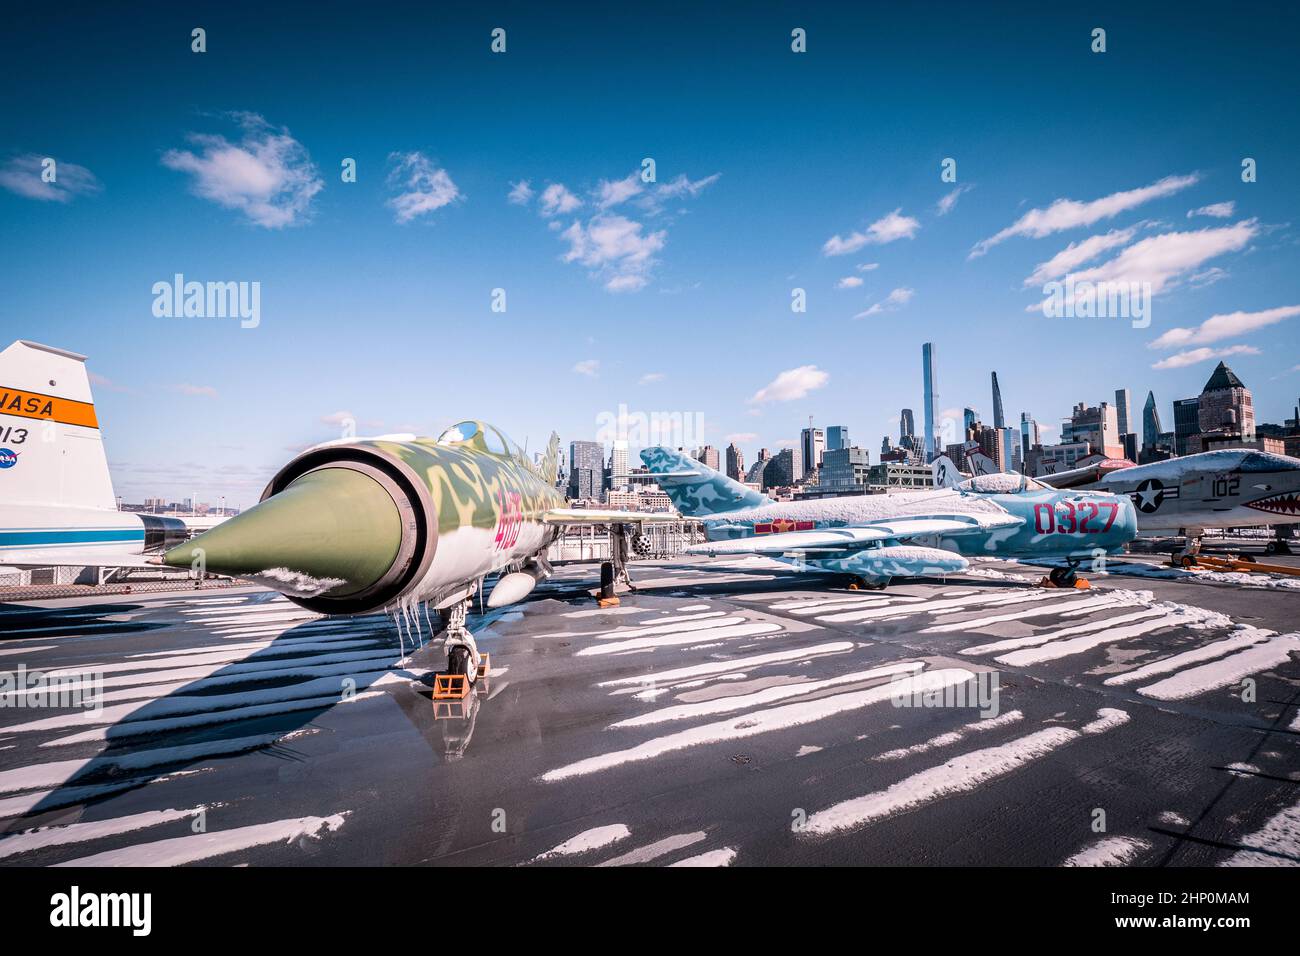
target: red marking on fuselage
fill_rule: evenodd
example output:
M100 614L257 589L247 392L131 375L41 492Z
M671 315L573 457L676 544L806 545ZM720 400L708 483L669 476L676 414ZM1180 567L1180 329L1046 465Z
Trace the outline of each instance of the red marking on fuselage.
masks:
M498 489L497 494L499 513L494 544L498 550L508 550L517 543L523 522L522 507L522 497L520 493Z

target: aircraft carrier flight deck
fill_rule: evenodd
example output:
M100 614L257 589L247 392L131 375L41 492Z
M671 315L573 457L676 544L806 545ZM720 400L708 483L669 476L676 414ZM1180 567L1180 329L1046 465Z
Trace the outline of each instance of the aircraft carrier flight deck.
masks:
M1300 864L1300 641L1295 614L1298 578L1183 572L1136 555L1118 561L1088 589L1037 588L1043 568L984 560L966 574L909 581L882 591L849 591L833 575L798 571L760 558L639 562L617 608L597 606L595 565L567 566L540 587L532 603L470 618L491 668L465 699L432 700L433 673L443 659L422 616L325 619L257 586L8 603L0 607L0 670L63 675L65 691L96 685L97 699L53 707L28 690L7 688L0 712L0 865L627 865L884 864L1137 865Z

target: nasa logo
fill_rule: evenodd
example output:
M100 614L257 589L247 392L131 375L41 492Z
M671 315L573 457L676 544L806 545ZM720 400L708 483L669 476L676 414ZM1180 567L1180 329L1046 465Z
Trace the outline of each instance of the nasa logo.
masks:
M10 449L6 448L0 448L0 469L6 469L16 465L18 458L18 454Z

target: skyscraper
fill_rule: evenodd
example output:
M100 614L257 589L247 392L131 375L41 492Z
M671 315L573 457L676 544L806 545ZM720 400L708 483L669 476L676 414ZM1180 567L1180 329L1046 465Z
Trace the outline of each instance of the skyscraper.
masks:
M1162 430L1157 406L1153 391L1149 391L1148 396L1144 405L1143 415L1142 448L1155 448L1159 443Z
M1174 418L1174 453L1180 457L1188 454L1188 440L1201 431L1200 424L1199 397L1185 399L1175 400L1173 404Z
M1243 440L1252 441L1257 437L1252 393L1236 375L1221 361L1206 384L1199 398L1199 432L1234 432L1239 434Z
M628 444L626 440L615 440L612 445L610 460L610 474L609 489L614 490L621 490L629 487Z
M922 348L923 362L923 402L925 459L927 463L937 457L938 451L935 423L936 407L938 403L938 397L934 366L935 349L933 343L924 343Z
M587 441L572 441L570 447L570 462L568 491L569 497L576 499L593 499L599 496L603 482L603 445L597 442Z
M721 471L720 455L718 451L714 446L708 445L698 448L694 457L699 461L715 471Z
M1027 461L1030 449L1035 445L1041 444L1041 439L1039 426L1036 420L1032 418L1028 412L1021 412L1021 449L1023 459Z
M810 421L810 425L802 430L800 448L802 467L795 479L802 477L804 473L812 471L820 467L822 457L826 447L825 435L822 429L813 427Z
M744 456L740 448L733 442L726 448L726 475L736 481L744 482L745 478Z
M1000 430L1005 428L1005 420L1002 399L996 371L992 371L991 375L993 410L994 419L993 424L995 428Z
M900 432L899 437L900 445L904 444L905 440L916 435L914 418L912 409L908 408L902 408L900 418Z
M847 426L837 425L827 426L826 433L826 451L838 450L850 447L848 431Z
M1121 436L1130 432L1135 423L1132 417L1132 406L1130 389L1116 389L1115 394L1115 403L1117 412L1119 431Z

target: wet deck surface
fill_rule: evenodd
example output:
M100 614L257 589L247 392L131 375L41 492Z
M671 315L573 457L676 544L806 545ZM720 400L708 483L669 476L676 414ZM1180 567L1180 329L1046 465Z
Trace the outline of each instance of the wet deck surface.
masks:
M421 679L442 663L434 648L418 648L385 617L326 621L258 588L0 606L0 670L95 672L103 678L103 710L49 707L26 695L2 698L0 734L0 865L205 863L222 865L437 864L1061 864L1067 862L1197 865L1248 862L1300 866L1300 591L1160 571L1095 578L1089 592L1033 589L1041 570L983 562L973 575L900 584L883 593L845 591L835 579L753 559L634 565L639 591L605 612L587 596L596 567L563 569L531 603L471 621L494 670L473 696L440 719Z

